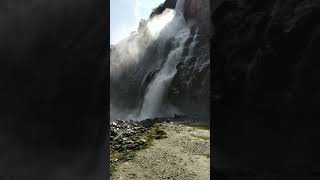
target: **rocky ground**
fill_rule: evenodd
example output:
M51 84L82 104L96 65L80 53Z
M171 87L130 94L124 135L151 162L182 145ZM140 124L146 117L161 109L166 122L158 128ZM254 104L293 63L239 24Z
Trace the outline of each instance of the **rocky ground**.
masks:
M208 128L197 125L198 126L187 124L181 120L157 119L141 121L140 123L117 120L111 124L111 144L110 148L111 166L111 179L123 180L128 179L147 180L152 179L193 180L205 180L210 178L210 132Z

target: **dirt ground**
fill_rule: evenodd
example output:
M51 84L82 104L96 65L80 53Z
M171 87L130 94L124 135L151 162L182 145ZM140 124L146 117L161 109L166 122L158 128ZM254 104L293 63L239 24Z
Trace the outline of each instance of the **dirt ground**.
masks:
M174 123L164 123L159 124L159 128L164 130L167 133L168 137L164 139L154 140L153 146L136 152L136 156L131 160L117 164L116 170L112 175L111 180L126 180L130 179L135 180L160 180L164 179L175 180L210 180L210 131L202 128L192 127Z

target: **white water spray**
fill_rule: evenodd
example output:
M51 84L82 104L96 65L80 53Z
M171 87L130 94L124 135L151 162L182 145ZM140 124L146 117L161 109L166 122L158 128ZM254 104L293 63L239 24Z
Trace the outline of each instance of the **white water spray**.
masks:
M170 9L165 9L163 13L159 15L155 16L147 23L147 27L151 35L154 39L158 38L159 34L164 27L170 22L171 22L174 17L175 13L175 11Z
M177 63L181 61L185 43L189 37L190 33L189 28L184 29L180 30L174 40L175 47L170 53L166 61L154 80L150 84L144 98L142 109L141 108L139 119L143 119L157 117L166 116L170 116L178 110L175 109L170 105L166 105L163 101L165 97L167 89L168 89L171 82L173 78L177 71L176 68Z
M177 24L173 29L164 29L164 31L170 31L174 30L177 31L171 34L174 38L173 42L174 46L169 54L162 67L158 73L156 77L149 85L147 91L145 95L143 104L141 109L139 113L138 119L142 119L158 117L169 116L173 116L174 114L179 112L177 108L169 104L166 104L165 100L167 93L169 87L177 71L176 67L179 62L183 61L187 57L182 56L185 49L185 45L187 41L190 37L190 30L185 23L183 15L184 0L178 0L176 6L175 11L176 13L173 19L171 24ZM196 42L195 41L197 34L197 29L196 33L193 37L188 49L188 54L192 53L193 48ZM167 27L172 28L172 26Z

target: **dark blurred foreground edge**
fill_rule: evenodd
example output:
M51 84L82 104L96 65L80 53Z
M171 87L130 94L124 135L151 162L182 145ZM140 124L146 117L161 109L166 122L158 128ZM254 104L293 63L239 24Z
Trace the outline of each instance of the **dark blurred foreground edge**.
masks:
M249 0L214 0L211 13L213 22L213 37L211 43L213 54L211 100L213 127L212 155L213 167L219 176L217 180L226 178L237 179L319 179L320 165L320 146L319 142L320 134L319 128L320 124L320 87L319 83L320 69L320 0L267 0L263 1Z
M102 0L57 0L53 1L45 0L20 1L16 0L5 0L0 2L0 155L0 179L39 179L78 180L107 179L107 140L108 110L108 61L106 47L109 42L109 17L109 2Z

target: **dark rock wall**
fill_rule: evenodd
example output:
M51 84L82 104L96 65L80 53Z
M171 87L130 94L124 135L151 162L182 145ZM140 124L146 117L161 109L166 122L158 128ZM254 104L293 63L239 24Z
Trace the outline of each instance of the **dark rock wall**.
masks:
M193 57L188 60L189 61L179 63L177 67L177 73L173 80L172 84L169 90L169 98L173 104L175 104L185 114L195 118L195 120L209 122L210 116L210 0L186 0L184 14L187 22L191 28L191 33L195 33L198 28L198 36L196 41L198 41L194 49Z
M304 0L271 0L265 1L243 0L225 1L217 7L213 13L213 21L215 33L213 37L212 48L214 53L213 84L212 94L213 98L213 115L215 134L216 158L215 166L220 169L235 168L233 169L278 170L300 169L298 171L320 171L320 166L319 146L317 140L320 135L318 130L320 125L318 120L320 116L319 106L320 102L318 77L320 68L318 61L320 57L319 51L320 37L320 2Z
M185 9L184 14L187 21L193 21L193 25L198 27L200 36L203 39L200 39L201 43L208 43L210 36L210 1L208 0L185 0Z

